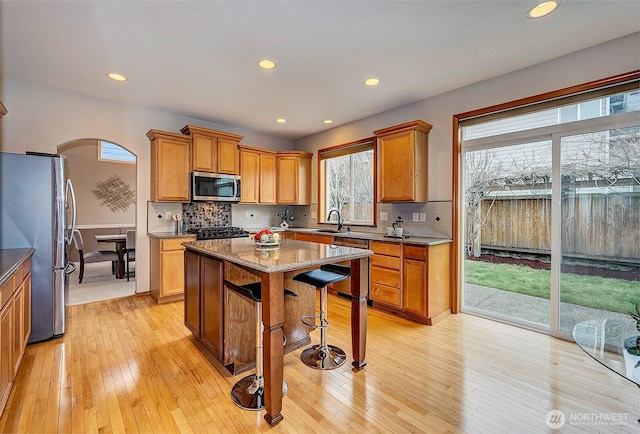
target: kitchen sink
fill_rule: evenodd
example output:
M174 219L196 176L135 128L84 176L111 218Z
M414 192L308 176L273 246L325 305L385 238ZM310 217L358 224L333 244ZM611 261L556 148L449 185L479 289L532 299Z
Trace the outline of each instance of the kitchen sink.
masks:
M325 233L341 233L340 231L333 229L318 229L314 231L316 232Z

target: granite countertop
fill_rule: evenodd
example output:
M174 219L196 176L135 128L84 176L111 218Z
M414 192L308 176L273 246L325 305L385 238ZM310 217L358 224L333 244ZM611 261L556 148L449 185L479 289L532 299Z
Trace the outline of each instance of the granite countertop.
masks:
M403 238L395 237L387 237L380 233L376 233L353 231L346 231L337 233L331 232L324 232L317 230L320 228L288 228L287 231L295 232L314 233L333 236L335 237L359 239L402 243L406 244L425 245L434 245L446 243L451 243L452 239L448 238L426 237L409 235L409 236Z
M203 254L250 268L264 273L284 272L326 264L363 258L374 254L371 250L329 245L291 240L281 239L278 247L269 249L257 248L253 238L232 238L230 239L206 240L187 242L183 243L188 250Z
M4 285L7 280L19 267L26 260L35 253L35 249L31 248L23 248L21 249L12 249L0 250L0 286Z
M179 235L172 231L170 232L150 232L146 234L150 237L161 239L168 239L187 238L191 238L195 239L195 235L193 234L184 233Z

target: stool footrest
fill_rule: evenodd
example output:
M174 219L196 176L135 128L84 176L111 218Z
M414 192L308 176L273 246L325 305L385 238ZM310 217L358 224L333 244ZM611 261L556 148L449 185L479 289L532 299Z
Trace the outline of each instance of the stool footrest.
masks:
M325 329L330 327L330 326L329 322L325 319L323 320L321 316L315 315L303 315L301 318L301 322L305 325L314 329ZM307 322L308 319L314 319L313 323ZM316 319L320 319L320 324L317 324L315 321Z

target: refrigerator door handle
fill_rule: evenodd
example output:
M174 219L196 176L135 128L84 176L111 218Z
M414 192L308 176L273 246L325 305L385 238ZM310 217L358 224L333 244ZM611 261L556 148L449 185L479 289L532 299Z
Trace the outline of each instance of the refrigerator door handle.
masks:
M72 183L70 179L67 179L67 197L70 193L71 197L72 213L72 221L70 230L66 241L68 245L71 245L76 227L76 202L75 195Z

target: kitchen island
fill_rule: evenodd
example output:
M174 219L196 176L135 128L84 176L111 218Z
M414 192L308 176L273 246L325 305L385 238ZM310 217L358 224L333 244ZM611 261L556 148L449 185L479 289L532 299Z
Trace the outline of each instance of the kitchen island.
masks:
M284 293L285 282L298 273L321 265L349 261L351 265L351 319L353 366L358 371L365 366L367 311L366 297L368 290L365 277L368 269L368 258L373 252L369 250L282 239L278 248L271 250L259 250L251 238L228 239L195 241L186 243L185 297L185 323L196 335L203 327L192 320L197 312L199 318L206 318L210 314L202 304L197 309L188 303L189 294L212 279L220 283L224 280L237 281L237 269L254 276L254 280L262 283L262 298L264 370L265 420L273 426L282 420L282 402L284 314L285 310ZM200 258L200 269L190 265L189 254ZM222 315L224 307L219 305L211 315ZM224 340L220 329L212 336ZM225 300L217 293L218 300ZM241 280L238 284L248 283ZM310 292L312 287L307 287Z

